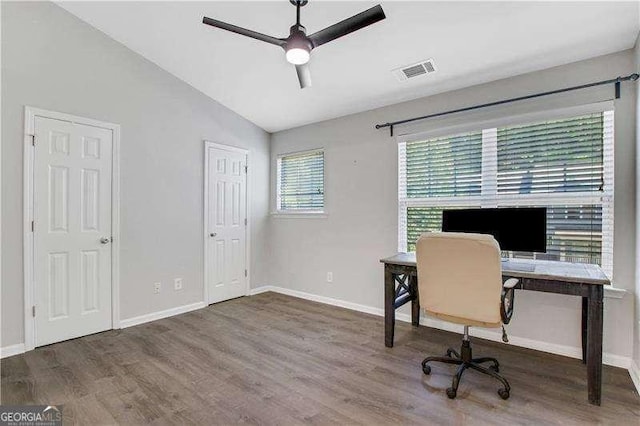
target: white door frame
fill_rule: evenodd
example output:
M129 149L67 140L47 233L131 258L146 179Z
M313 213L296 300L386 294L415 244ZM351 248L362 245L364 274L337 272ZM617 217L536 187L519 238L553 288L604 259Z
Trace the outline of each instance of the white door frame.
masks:
M35 333L36 321L32 314L34 304L36 287L33 281L34 257L34 236L31 223L33 219L34 197L34 154L35 150L33 142L35 135L35 117L40 117L53 119L111 130L113 135L112 154L112 192L111 196L112 208L112 230L111 234L113 238L111 259L112 311L112 329L120 328L119 281L120 226L119 221L119 159L120 129L119 125L63 113L25 106L24 135L23 204L23 216L24 248L23 259L24 281L24 328L25 352L35 348Z
M209 160L208 149L213 148L240 153L246 155L246 164L247 168L246 177L246 186L245 193L246 201L245 205L247 222L245 237L246 263L246 267L247 273L245 295L249 295L251 274L250 263L250 240L251 222L249 214L250 210L250 174L251 168L249 167L250 155L249 151L245 149L204 140L204 190L203 195L204 199L203 236L204 258L204 273L203 277L204 299L205 306L209 306L208 277L208 257L209 253L208 244L209 237L208 233L209 225L209 204L208 200L209 184Z

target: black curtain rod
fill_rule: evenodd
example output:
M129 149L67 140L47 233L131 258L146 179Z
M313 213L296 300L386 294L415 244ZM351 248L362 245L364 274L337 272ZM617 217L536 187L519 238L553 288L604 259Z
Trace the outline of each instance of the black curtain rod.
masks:
M624 81L636 81L639 77L638 73L634 73L624 77L619 77L612 79L560 89L529 95L492 102L438 113L431 114L423 116L381 124L376 124L374 128L378 129L390 127L390 136L393 136L394 126L416 121L467 111L504 104L524 100L577 90L608 84L615 84L615 99L620 98L620 83Z

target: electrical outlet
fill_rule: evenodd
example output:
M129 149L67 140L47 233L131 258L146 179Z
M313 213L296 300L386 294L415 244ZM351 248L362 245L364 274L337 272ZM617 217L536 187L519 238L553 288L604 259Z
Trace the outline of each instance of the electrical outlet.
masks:
M183 286L183 282L182 278L175 278L174 281L174 290L179 291L177 290L182 290Z
M161 283L159 282L155 282L154 285L154 292L155 294L159 294L161 290Z
M328 283L332 283L333 281L333 273L331 272L327 272L326 279L326 280Z

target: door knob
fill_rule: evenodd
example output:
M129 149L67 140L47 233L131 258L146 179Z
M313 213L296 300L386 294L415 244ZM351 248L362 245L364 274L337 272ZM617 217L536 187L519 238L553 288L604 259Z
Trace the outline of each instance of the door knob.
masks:
M112 239L105 237L103 237L100 239L100 243L103 244L108 244L111 240Z
M210 237L214 237L217 236L217 233L210 233Z

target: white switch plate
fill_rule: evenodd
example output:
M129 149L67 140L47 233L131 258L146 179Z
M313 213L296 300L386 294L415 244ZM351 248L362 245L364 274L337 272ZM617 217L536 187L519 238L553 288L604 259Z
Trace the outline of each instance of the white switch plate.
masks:
M154 285L154 292L155 294L159 294L161 290L161 283L159 282L155 282Z
M333 281L333 273L331 272L327 272L326 279L326 280L328 283L332 283Z
M176 290L177 291L182 289L183 287L183 283L182 278L175 278L174 281L174 290Z

